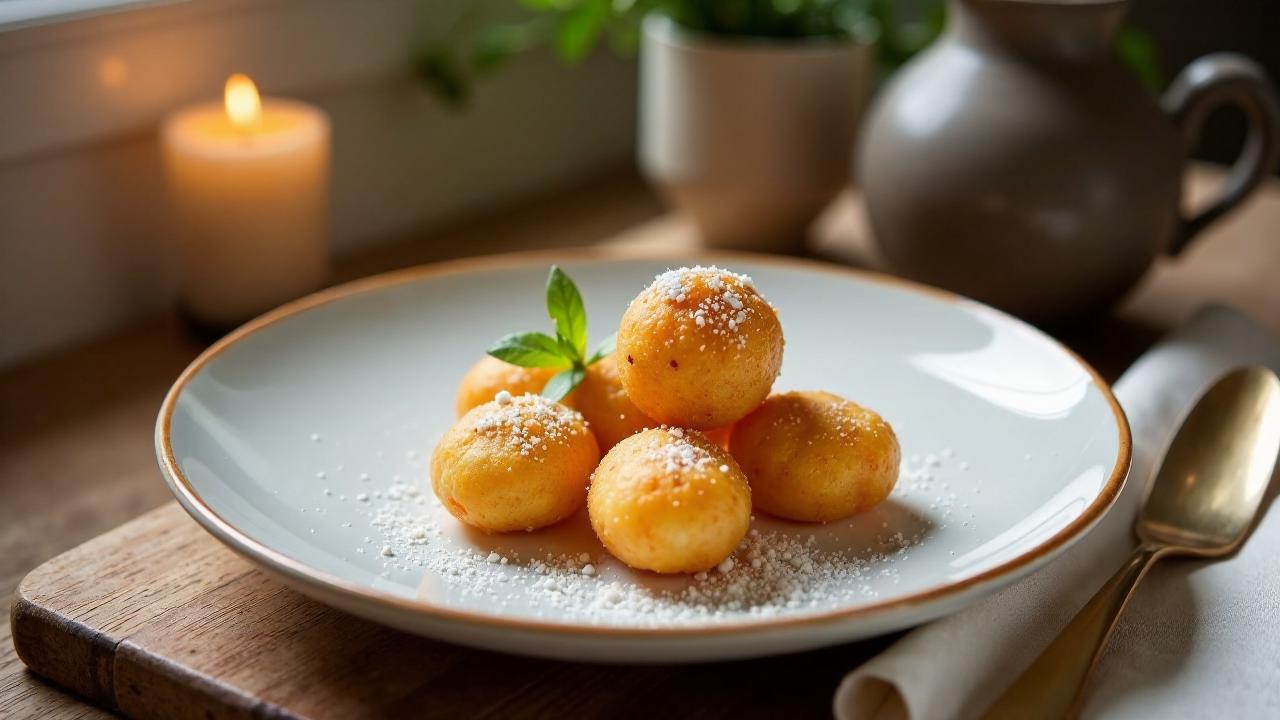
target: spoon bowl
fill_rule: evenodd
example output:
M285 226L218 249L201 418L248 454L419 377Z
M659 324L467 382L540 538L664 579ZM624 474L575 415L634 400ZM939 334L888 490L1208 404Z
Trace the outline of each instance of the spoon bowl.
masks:
M1192 409L1175 436L1139 514L1135 530L1142 542L1166 546L1163 552L1215 556L1233 552L1244 539L1265 494L1280 446L1280 381L1272 371L1257 367L1235 370L1215 384Z

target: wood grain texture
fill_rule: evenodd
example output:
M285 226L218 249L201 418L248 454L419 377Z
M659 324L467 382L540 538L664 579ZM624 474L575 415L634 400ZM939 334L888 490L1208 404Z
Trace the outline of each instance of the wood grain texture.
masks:
M92 572L61 570L80 593L95 593L71 614L42 612L34 601L15 603L15 627L38 634L17 643L66 667L50 666L79 695L74 697L25 670L9 638L10 626L0 623L0 717L99 718L107 715L80 699L119 703L124 712L179 715L194 708L145 705L176 691L147 685L146 679L181 677L156 671L152 633L159 631L177 654L186 652L202 677L241 680L257 674L277 681L245 706L221 705L222 710L264 716L283 706L297 712L433 715L441 708L476 716L627 715L658 712L718 716L784 714L795 703L824 716L836 678L880 645L856 645L792 659L682 668L637 670L525 660L411 640L358 620L344 619L347 635L300 636L305 627L334 628L333 613L275 587L250 570L210 587L205 574L152 577L130 571L164 561L164 555L140 546L114 560L104 556ZM21 576L36 565L166 501L169 496L155 468L151 436L156 409L171 380L201 349L171 317L160 319L0 375L0 598L10 598ZM1116 313L1059 335L1109 378L1114 378L1158 336L1208 301L1234 304L1280 333L1280 188L1274 182L1244 208L1211 230L1178 259L1163 259ZM676 215L663 215L648 189L633 175L614 175L569 193L557 193L517 207L497 209L341 264L337 280L450 257L518 249L603 243L650 248L690 249L697 242L689 223ZM847 193L816 226L816 255L870 268L879 266L856 196ZM157 599L174 591L198 594L211 613L204 624L167 611L172 603ZM204 541L207 552L239 562L187 521L172 532ZM1193 174L1192 197L1204 198L1222 176L1212 170ZM230 602L239 591L258 593L263 605L235 610ZM233 637L259 644L222 656L217 644ZM287 683L293 664L317 680L305 686ZM393 689L389 696L368 697L354 680ZM312 657L334 647L348 663ZM262 652L276 664L263 667L252 662ZM382 656L402 659L382 672ZM92 621L64 625L64 618L80 616ZM105 544L95 552L116 555Z
M21 659L30 667L45 667L43 674L71 690L108 707L114 707L114 661L117 642L150 623L168 608L192 602L206 591L247 573L246 567L226 563L232 559L230 551L187 532L174 532L174 514L149 513L42 565L22 580L12 611L13 643ZM152 572L158 568L169 568L162 574ZM84 559L93 559L92 566L85 566Z
M828 712L831 692L846 668L884 645L888 639L782 658L684 667L617 667L534 660L458 647L404 634L330 609L276 583L225 548L192 522L175 503L168 504L39 566L22 581L13 610L13 637L19 656L34 671L96 703L135 718L368 718L413 716L518 717L645 715L680 712L695 707L706 717L820 716Z
M152 438L156 413L165 392L176 376L203 349L203 343L189 336L175 318L168 315L0 373L0 605L8 606L22 575L52 557L166 502L171 497L156 468ZM645 185L632 171L595 177L582 186L562 188L524 202L485 209L445 227L434 228L370 253L342 259L335 271L335 282L421 263L463 256L520 249L590 245L660 214L661 207ZM0 717L67 718L102 718L108 715L29 673L14 651L9 624L0 622Z

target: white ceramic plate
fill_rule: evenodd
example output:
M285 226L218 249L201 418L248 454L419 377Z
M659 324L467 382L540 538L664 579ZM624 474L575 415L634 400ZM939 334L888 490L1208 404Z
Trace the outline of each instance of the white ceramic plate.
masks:
M290 586L337 608L415 633L469 645L523 654L596 661L665 662L748 657L819 647L891 631L951 613L1048 562L1095 524L1119 492L1130 458L1128 426L1111 392L1088 366L1041 332L990 308L923 287L819 263L748 256L700 257L754 276L758 288L779 310L788 344L777 389L825 389L878 409L895 427L903 447L905 472L889 501L854 520L813 527L756 517L755 551L739 550L734 571L705 578L660 578L630 571L604 553L581 516L538 532L492 537L465 531L430 496L426 465L435 441L452 423L455 383L492 340L509 331L548 327L541 300L547 268L556 261L577 281L586 299L594 340L610 332L629 300L661 270L690 262L680 257L618 259L590 252L497 257L430 266L364 280L311 296L255 320L210 348L183 373L164 402L156 429L159 462L178 501L213 535ZM583 576L581 552L597 572ZM539 569L549 554L554 570Z

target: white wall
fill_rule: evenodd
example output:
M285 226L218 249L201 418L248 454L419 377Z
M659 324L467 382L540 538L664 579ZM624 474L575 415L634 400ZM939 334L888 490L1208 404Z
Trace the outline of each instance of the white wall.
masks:
M228 73L247 71L267 93L301 97L328 109L334 121L333 245L338 254L398 238L456 214L568 181L629 160L634 136L634 67L607 57L568 70L546 55L523 59L480 86L472 108L460 113L441 108L405 71L419 23L435 24L452 14L451 3L404 0L190 0L46 26L0 31L0 367L115 328L168 307L175 293L170 265L175 232L167 220L155 133L156 122L169 110L191 100L216 98Z

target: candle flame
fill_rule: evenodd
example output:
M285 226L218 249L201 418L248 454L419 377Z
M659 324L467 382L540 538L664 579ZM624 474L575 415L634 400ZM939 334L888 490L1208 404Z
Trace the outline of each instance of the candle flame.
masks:
M235 127L245 129L256 126L261 118L261 100L256 86L252 80L244 74L237 73L230 76L225 84L224 99L226 113Z

